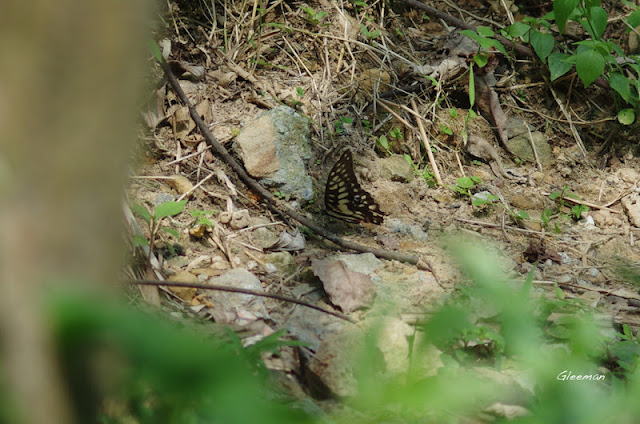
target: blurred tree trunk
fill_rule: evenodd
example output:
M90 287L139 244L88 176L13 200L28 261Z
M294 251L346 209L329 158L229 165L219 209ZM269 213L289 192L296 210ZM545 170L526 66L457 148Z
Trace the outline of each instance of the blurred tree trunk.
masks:
M66 424L74 422L73 410L52 349L52 338L44 316L41 300L49 285L75 282L103 289L113 282L122 256L119 205L124 186L128 145L132 138L144 61L148 56L145 47L150 7L146 0L127 1L117 0L90 2L66 0L5 1L0 8L0 201L0 347L2 351L0 374L16 413L11 422L35 424Z

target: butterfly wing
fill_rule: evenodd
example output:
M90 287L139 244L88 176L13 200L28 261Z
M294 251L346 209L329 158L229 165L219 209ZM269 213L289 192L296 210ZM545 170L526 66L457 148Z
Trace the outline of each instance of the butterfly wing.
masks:
M364 222L377 224L381 224L384 219L384 215L375 201L369 193L362 189L358 181L353 168L353 160L351 150L346 150L331 170L328 177L325 192L325 205L328 214L337 218L354 223Z

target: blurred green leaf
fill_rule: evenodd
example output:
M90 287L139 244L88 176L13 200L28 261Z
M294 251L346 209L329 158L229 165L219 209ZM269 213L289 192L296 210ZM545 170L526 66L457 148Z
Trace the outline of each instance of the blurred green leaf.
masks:
M134 203L131 207L132 211L138 215L142 218L148 223L150 223L152 218L152 216L150 212L142 205L138 203Z

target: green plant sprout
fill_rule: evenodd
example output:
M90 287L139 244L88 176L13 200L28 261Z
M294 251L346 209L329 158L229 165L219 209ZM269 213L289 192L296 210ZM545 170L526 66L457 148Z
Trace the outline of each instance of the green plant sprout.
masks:
M542 211L541 216L541 223L543 227L543 228L547 229L551 218L553 214L553 213L550 209L546 208Z
M132 211L142 218L147 223L149 230L149 237L148 239L143 236L134 236L133 241L134 247L143 246L149 246L149 256L153 251L160 229L178 239L179 233L175 229L165 226L161 226L164 218L174 216L180 214L183 210L188 200L178 201L168 201L156 206L154 210L153 214L144 206L138 203L132 204Z
M475 206L493 205L493 204L501 206L508 214L514 222L521 226L524 220L528 220L530 218L528 213L525 211L515 211L511 209L498 201L500 201L499 197L489 194L484 198L474 197L472 201L472 205Z
M388 139L385 135L381 135L376 141L376 143L380 146L389 154L391 154L390 148L391 144Z
M475 176L471 176L469 177L464 177L458 178L455 186L449 186L450 189L459 194L465 196L471 196L470 189L474 186L478 184L482 183L482 178Z
M366 40L372 40L380 36L380 34L381 34L379 30L372 31L370 32L363 23L362 25L361 23L361 31L363 35L368 39Z
M571 208L572 218L576 221L580 220L582 217L582 213L588 212L590 209L589 207L582 204L576 204Z
M328 13L324 11L320 11L316 12L313 8L309 7L298 6L300 7L299 8L305 12L306 14L305 20L309 23L313 25L318 25L320 22Z
M189 212L193 218L195 218L194 226L203 225L209 227L213 227L213 222L209 219L210 215L212 217L218 214L220 211L209 211L197 210L193 210Z
M453 133L452 129L448 126L444 124L441 124L439 125L441 133L442 133L452 137Z
M401 130L397 127L394 127L390 132L389 134L392 139L398 140L402 140L403 138L403 134Z
M338 118L334 123L335 132L338 134L343 134L345 129L343 124L352 124L353 120L352 118L348 117L338 117Z
M562 214L562 215L575 221L581 220L583 213L591 210L587 206L580 204L575 204L571 206L565 199L568 198L572 198L576 200L580 200L580 197L573 193L568 191L568 186L565 185L560 191L555 191L549 194L549 198L557 204L559 210L564 207L571 210L571 214ZM550 213L545 215L543 210L543 225L547 226ZM556 225L556 231L558 230L557 223Z
M403 156L407 163L411 166L413 173L423 179L430 187L436 187L435 177L431 171L426 167L422 170L420 170L419 166L413 163L412 157L408 154L404 154Z

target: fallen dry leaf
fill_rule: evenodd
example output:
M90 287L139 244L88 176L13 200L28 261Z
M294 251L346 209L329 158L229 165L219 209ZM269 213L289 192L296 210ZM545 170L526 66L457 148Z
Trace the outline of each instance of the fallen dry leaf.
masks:
M271 246L264 249L267 251L299 251L304 250L306 243L304 236L296 229L294 233L292 234L285 230L280 235L278 241Z
M355 310L369 306L373 301L375 289L373 284L369 276L349 269L344 261L318 260L312 260L312 267L315 275L322 281L324 289L333 304L341 308L343 312L349 313Z
M189 192L193 189L193 185L189 179L181 175L174 175L168 180L168 184L170 185L181 195Z
M171 281L187 283L193 283L197 284L199 282L197 277L189 272L185 271L181 271L168 278L167 286L169 290L185 301L190 302L196 294L197 290L196 288L182 287L173 287L169 285Z
M168 117L164 107L166 95L166 87L164 84L162 87L152 92L148 98L146 110L141 112L143 119L150 130L153 130Z
M139 289L145 301L155 306L161 306L160 298L158 286L148 285L150 286L140 285ZM148 280L155 280L156 278L153 271L150 266L146 269L144 278Z

